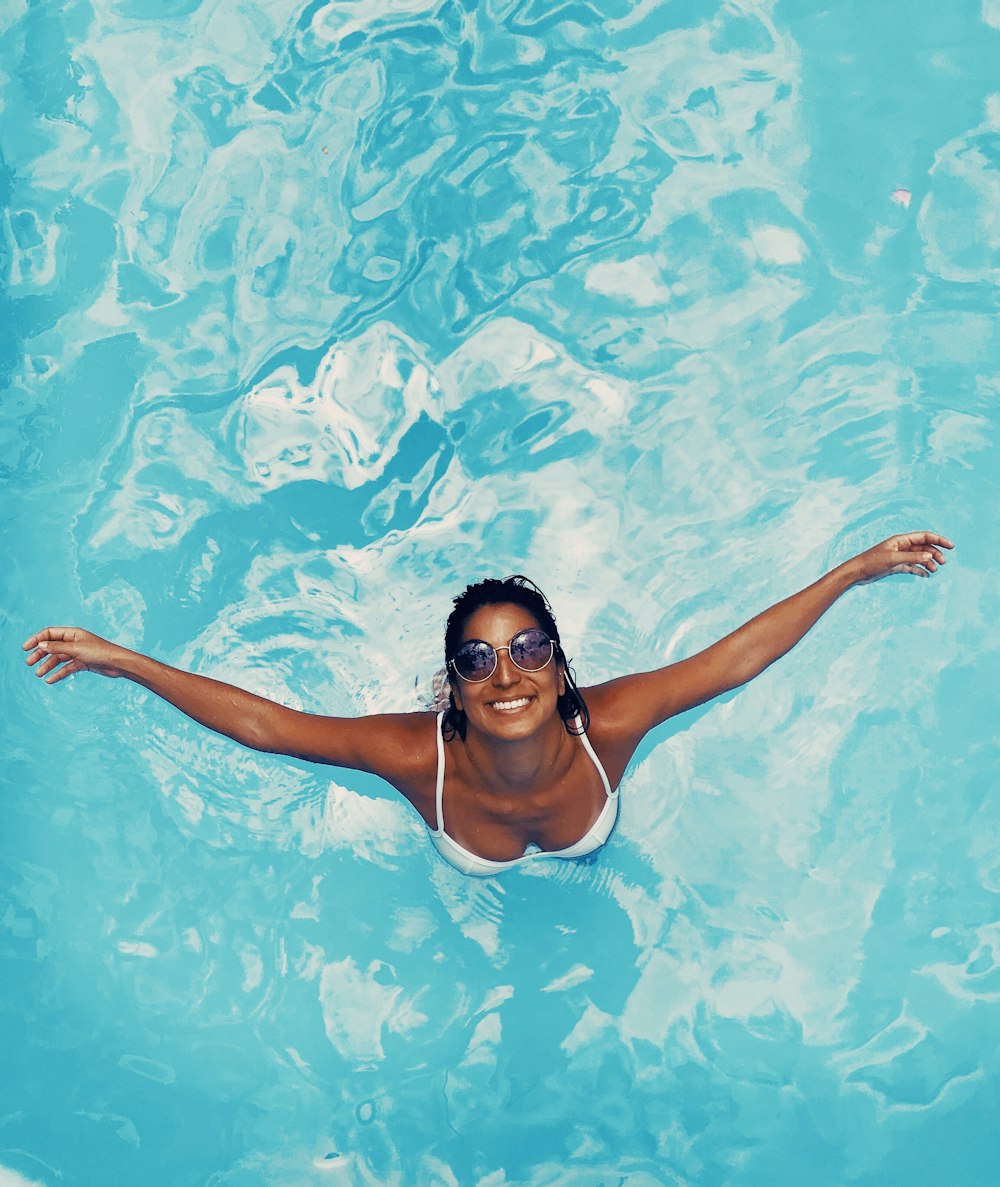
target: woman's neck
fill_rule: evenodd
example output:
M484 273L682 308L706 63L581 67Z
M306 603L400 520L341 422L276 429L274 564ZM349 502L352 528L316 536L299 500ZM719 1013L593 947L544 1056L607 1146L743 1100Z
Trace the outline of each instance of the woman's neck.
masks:
M469 730L464 743L466 755L482 789L488 793L498 795L513 792L526 793L541 785L548 785L561 766L568 766L572 759L572 753L568 743L570 738L561 719L557 718L543 730L524 738L508 740Z

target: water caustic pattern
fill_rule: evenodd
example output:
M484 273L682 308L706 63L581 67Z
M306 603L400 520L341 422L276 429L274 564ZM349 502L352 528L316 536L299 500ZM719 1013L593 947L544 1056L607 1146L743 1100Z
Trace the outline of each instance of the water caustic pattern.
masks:
M6 537L1 952L0 1184L548 1185L993 1183L1000 1098L1000 857L995 800L998 638L989 523L997 504L996 443L1000 8L995 0L907 6L699 0L450 2L6 1L0 28L4 400L0 434ZM422 705L429 689L450 597L474 577L522 570L548 591L582 684L692 652L858 548L910 523L945 530L961 547L941 581L855 591L793 655L741 693L658 732L625 780L620 827L604 852L581 863L540 863L480 884L443 865L414 815L375 780L250 753L206 734L137 690L83 678L49 691L30 682L15 644L44 620L74 622L305 709L345 714Z

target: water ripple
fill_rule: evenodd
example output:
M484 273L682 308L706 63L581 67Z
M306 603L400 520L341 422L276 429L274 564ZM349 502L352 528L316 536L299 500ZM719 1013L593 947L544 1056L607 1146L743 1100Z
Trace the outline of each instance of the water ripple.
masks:
M996 206L997 104L990 94L995 15L916 4L905 37L873 8L866 33L847 11L761 4L349 1L310 4L125 0L110 8L14 6L4 34L4 296L2 472L11 538L6 625L74 618L163 658L318 713L416 709L441 661L441 628L454 593L479 576L525 570L550 594L582 685L690 654L884 533L946 518L963 551L941 579L854 590L799 648L747 689L661 729L636 758L614 839L588 862L535 862L501 880L469 881L439 861L412 810L376 781L249 753L204 733L136 688L85 679L27 693L20 655L0 670L8 743L1 947L10 964L11 1064L3 1162L34 1178L81 1178L80 1151L121 1182L610 1183L802 1182L804 1165L834 1181L931 1175L950 1126L987 1133L1000 960L995 917L995 599L981 509L995 505ZM949 1151L952 1177L977 1182L985 1146L976 1137Z

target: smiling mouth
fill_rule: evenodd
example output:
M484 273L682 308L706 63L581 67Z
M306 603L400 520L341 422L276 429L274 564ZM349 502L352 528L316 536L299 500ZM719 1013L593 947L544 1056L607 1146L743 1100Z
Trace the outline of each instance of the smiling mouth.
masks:
M490 702L490 707L499 712L510 712L527 706L530 703L531 697L522 697L516 699Z

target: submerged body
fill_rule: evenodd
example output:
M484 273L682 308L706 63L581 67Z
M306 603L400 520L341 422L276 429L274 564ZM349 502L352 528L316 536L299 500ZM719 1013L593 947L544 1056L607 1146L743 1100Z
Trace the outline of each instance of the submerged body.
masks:
M464 873L479 876L501 872L539 854L570 859L603 846L618 816L618 786L637 746L651 729L671 717L748 682L794 646L846 590L893 574L932 575L953 543L932 532L897 535L836 567L810 586L769 609L694 656L655 670L628 675L580 691L575 686L547 600L525 577L479 582L456 599L444 640L450 683L449 707L443 714L407 713L341 719L297 711L224 683L171 667L75 627L47 627L24 642L28 663L51 684L82 671L130 679L154 692L203 725L251 748L374 773L395 787L423 818L439 854Z

